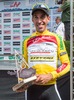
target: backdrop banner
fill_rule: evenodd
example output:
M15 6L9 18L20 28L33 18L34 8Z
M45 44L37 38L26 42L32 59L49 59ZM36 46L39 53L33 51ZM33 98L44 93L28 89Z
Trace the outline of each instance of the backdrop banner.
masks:
M14 71L10 70L0 70L0 100L25 100L25 93L23 92L21 93L17 93L12 90L12 86L13 86L17 83L17 79L16 74Z

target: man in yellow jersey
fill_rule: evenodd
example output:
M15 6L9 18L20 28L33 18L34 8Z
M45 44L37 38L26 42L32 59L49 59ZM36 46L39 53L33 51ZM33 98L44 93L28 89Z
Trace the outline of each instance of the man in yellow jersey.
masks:
M38 3L34 5L32 11L32 20L36 28L36 32L35 32L28 38L24 41L23 42L23 54L24 58L28 64L31 69L31 67L35 69L36 69L36 74L37 78L35 82L30 86L27 89L27 100L61 100L61 98L57 89L56 82L57 79L67 73L70 69L70 64L67 52L66 51L64 43L61 37L61 36L58 35L48 31L47 29L47 25L50 20L49 13L49 9L46 4ZM25 91L26 87L25 87L18 89L18 92L22 92ZM57 67L58 60L58 56L61 62L61 66Z

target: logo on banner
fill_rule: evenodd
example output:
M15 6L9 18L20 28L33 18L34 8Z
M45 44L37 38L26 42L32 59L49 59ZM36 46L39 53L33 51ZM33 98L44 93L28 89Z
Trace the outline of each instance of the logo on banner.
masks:
M4 6L7 7L20 7L18 6L22 3L20 2L16 1L18 2L14 1L16 2L10 1L6 2L4 2Z
M6 52L10 52L11 50L11 48L4 48L5 53Z
M13 36L13 40L20 40L20 36Z
M20 30L13 30L13 34L20 34Z
M11 34L11 30L4 30L4 34Z
M14 2L14 3L9 6L11 7L17 7L22 3L18 2Z
M13 17L20 17L20 12L14 12L13 15Z
M22 24L22 28L30 28L30 23L24 23L26 24Z
M20 18L16 18L12 20L14 21L12 22L20 22Z
M11 36L4 36L4 40L11 40Z
M6 29L9 28L10 29L11 28L11 24L8 24L4 25L5 30Z
M4 42L4 46L11 46L11 42Z
M8 13L4 13L4 17L11 17L11 13L7 12Z

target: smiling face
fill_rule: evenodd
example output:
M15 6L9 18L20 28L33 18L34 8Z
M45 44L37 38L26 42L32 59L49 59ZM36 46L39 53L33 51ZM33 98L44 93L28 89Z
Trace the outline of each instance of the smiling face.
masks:
M41 10L36 10L38 11L35 11L32 17L32 20L36 28L36 31L41 33L47 29L47 25L50 19L50 17L46 15L46 13L45 12Z

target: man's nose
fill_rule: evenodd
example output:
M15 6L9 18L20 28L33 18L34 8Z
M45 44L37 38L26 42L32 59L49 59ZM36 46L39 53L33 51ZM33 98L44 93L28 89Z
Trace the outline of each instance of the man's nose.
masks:
M38 19L39 24L42 20L41 18L38 18Z

